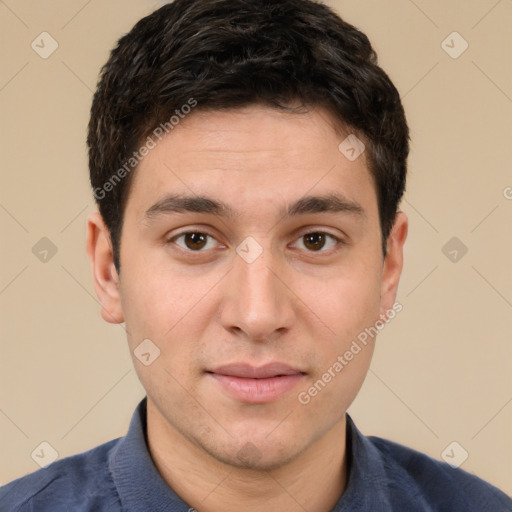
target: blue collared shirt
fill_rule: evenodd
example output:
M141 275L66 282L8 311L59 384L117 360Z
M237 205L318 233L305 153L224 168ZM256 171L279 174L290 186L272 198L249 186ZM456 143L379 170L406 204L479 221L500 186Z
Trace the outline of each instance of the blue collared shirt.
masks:
M136 408L127 435L85 452L56 461L47 467L16 480L0 488L0 512L83 512L87 511L130 512L189 512L193 509L175 494L158 473L148 450L146 438L146 398ZM512 511L512 501L506 494L475 476L400 445L380 438L363 436L347 414L347 451L349 470L347 485L333 512L382 512L386 511L413 512L501 512Z

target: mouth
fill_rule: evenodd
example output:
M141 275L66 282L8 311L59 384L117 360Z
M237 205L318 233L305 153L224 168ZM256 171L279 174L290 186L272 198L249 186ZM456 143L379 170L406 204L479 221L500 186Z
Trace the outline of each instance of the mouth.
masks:
M243 403L260 404L273 402L294 388L304 377L306 373L283 363L275 362L258 367L243 363L237 363L220 366L205 373L218 384L223 392Z

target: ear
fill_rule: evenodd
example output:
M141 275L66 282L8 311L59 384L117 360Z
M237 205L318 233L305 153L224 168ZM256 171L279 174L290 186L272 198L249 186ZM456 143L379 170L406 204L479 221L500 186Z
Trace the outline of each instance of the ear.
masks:
M400 277L403 266L403 248L407 237L408 229L408 219L404 212L399 211L396 215L395 220L387 241L387 253L384 262L381 281L381 301L380 314L386 316L387 311L392 308L395 301Z
M98 298L101 304L101 314L104 320L111 323L122 323L124 320L121 304L119 288L119 277L114 264L112 247L110 234L99 212L95 212L90 214L87 220L87 225L86 248L92 266L94 285Z

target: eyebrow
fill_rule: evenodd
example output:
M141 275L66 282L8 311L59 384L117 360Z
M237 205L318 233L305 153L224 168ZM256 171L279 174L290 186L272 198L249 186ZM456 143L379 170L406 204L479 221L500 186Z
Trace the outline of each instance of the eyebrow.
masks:
M205 196L192 196L169 194L155 203L145 211L144 219L148 221L160 216L175 213L184 213L188 212L203 213L231 219L238 217L239 213L224 202ZM304 196L280 212L280 218L293 217L308 214L329 212L355 214L364 218L365 212L360 204L339 194L331 193L326 195L314 196Z

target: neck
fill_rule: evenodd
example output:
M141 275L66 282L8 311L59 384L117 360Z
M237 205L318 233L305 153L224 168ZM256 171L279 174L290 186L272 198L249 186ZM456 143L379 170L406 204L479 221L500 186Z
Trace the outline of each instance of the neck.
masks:
M200 512L212 512L220 510L224 512L239 512L242 504L245 512L259 512L284 509L288 512L311 510L327 512L333 509L344 490L347 477L346 444L346 416L324 435L293 460L275 469L269 470L244 469L226 464L216 459L185 437L162 418L154 405L148 399L147 419L148 441L151 456L164 481L189 505Z

